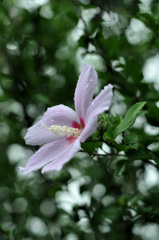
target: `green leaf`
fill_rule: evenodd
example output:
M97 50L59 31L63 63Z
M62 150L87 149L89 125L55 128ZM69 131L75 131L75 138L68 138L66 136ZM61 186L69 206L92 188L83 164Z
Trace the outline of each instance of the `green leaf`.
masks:
M125 145L119 144L115 142L114 141L114 145L116 149L118 152L123 151L127 152L128 150L133 149L138 149L139 146L138 143L134 143L129 145Z
M157 104L150 104L148 107L147 112L148 110L148 116L147 114L148 121L150 124L158 127L159 123L159 108L155 105Z
M139 111L141 110L146 103L147 102L140 102L135 104L127 111L127 112L124 118L121 123L117 126L114 132L113 137L114 139L122 132L126 130L132 126L133 125L135 121L138 116Z
M121 120L119 116L118 115L112 116L114 115L107 115L106 122L106 130L103 136L103 140L107 142L112 142L114 140L113 137L114 132L117 126L120 124Z
M124 144L127 144L125 145L130 144L134 144L139 142L139 137L136 133L132 132L130 132L124 136Z
M130 163L127 159L123 159L123 160L118 161L116 166L115 173L119 176L123 175L125 172L125 170L126 172L129 167Z
M145 159L146 161L150 159L155 161L158 166L159 164L159 159L157 153L145 148L141 146L141 148L140 146L137 150L135 149L131 149L127 151L127 155L130 160L139 160L139 159L144 161Z
M84 142L86 143L82 143L81 145L84 150L89 154L91 155L95 149L96 148L103 146L102 145L102 143L100 142Z
M114 205L110 206L102 210L100 214L100 217L105 219L109 219L113 221L114 221L120 218L120 217L123 213L123 210Z

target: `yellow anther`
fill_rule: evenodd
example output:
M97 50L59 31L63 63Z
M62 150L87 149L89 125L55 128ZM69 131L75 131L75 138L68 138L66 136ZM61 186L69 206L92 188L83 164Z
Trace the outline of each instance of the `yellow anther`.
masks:
M57 135L61 135L60 134L63 136L71 137L71 136L75 137L79 137L82 131L81 129L71 127L63 126L55 125L51 125L51 127L47 128L49 127L46 127L43 123L42 126L48 129L53 133Z

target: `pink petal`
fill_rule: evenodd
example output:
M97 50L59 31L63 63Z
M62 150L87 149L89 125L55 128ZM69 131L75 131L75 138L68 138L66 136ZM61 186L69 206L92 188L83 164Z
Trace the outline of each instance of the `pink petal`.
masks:
M91 135L95 132L98 126L98 115L108 110L111 104L113 94L112 89L113 88L111 84L107 85L109 86L104 87L104 88L97 96L92 102L87 111L85 119L85 127L83 131L80 136L80 141L83 142Z
M45 166L43 167L42 172L43 173L49 171L55 170L56 171L60 171L65 163L66 163L72 159L77 152L81 149L80 144L79 138L77 138L64 152L51 162Z
M39 169L51 161L56 158L69 147L69 142L65 139L61 139L56 141L55 142L46 144L37 151L32 156L28 161L28 162L25 168L21 167L20 168L21 171L25 174L27 174L33 171L35 171Z
M61 139L61 136L53 133L48 129L42 126L42 124L48 127L49 127L52 125L68 126L72 126L72 122L78 122L78 120L76 112L70 108L66 106L62 105L59 105L54 107L48 108L43 117L40 121L28 129L27 133L25 137L26 144L33 145L40 145Z
M95 90L97 83L97 74L93 67L88 65L84 65L78 81L75 92L75 107L79 120L85 118L85 115L88 107L92 100Z

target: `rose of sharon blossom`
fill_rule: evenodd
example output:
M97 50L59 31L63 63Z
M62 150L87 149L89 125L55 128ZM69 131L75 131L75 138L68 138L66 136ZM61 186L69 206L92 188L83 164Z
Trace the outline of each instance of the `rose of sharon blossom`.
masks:
M98 94L94 100L92 100L95 90L97 83L97 74L93 67L88 65L84 65L77 84L74 98L76 111L64 105L58 105L47 109L44 115L40 121L28 129L27 133L25 137L26 144L33 145L43 145L39 150L35 152L33 156L29 159L27 164L25 168L21 167L20 166L20 170L25 174L35 171L42 168L42 173L53 170L57 171L61 170L64 164L71 160L74 156L81 148L80 143L83 142L91 135L95 132L98 126L98 115L109 109L111 104L112 96L112 85L105 86L103 90Z

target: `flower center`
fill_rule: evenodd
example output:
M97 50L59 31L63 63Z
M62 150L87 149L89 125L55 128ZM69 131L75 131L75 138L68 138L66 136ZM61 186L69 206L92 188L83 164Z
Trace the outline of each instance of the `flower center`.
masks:
M48 129L53 133L57 135L67 136L68 138L71 137L79 137L82 131L82 130L77 128L64 126L55 125L51 125L51 127L49 127L49 128L44 125L41 125L44 127Z

